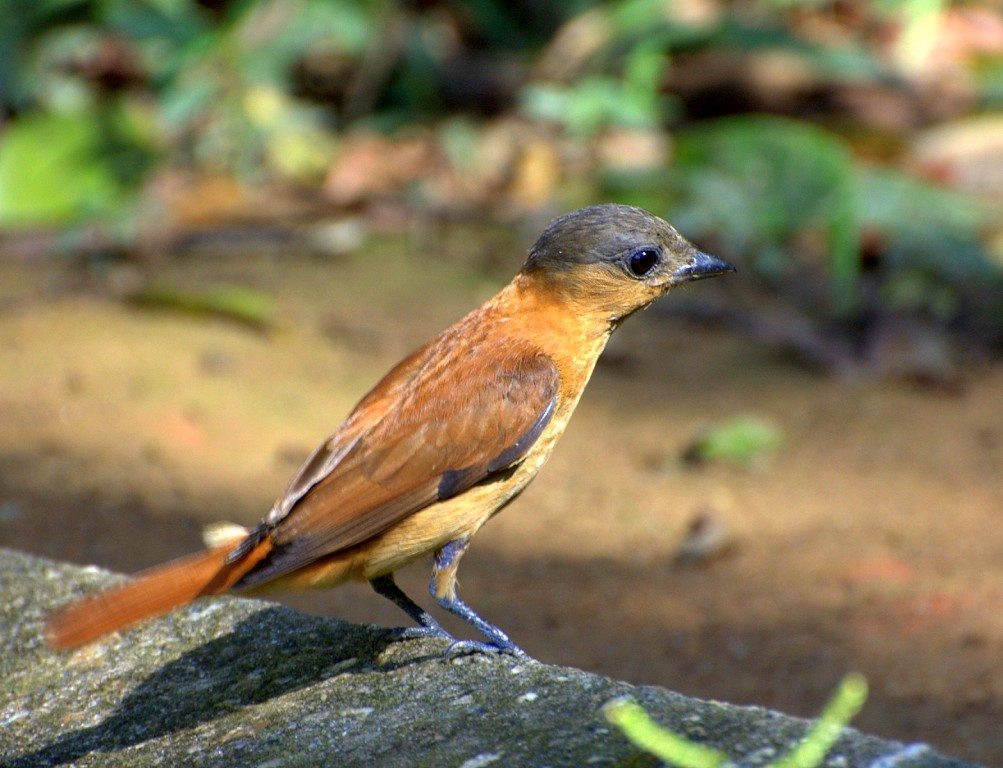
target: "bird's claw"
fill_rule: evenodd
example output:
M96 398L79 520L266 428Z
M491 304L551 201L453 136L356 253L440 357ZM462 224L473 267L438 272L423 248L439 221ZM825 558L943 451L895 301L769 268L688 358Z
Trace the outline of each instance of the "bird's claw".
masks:
M507 654L520 659L526 659L530 658L527 653L513 643L500 643L469 640L458 640L445 630L438 626L419 626L415 627L399 627L388 630L394 639L423 639L427 638L448 640L450 643L444 655L445 661L451 661L461 656L480 653L493 655L498 654Z
M450 661L460 656L477 653L492 654L508 654L520 659L526 659L530 658L526 652L511 642L503 644L470 640L455 640L448 648L445 654L445 660Z
M454 637L440 626L418 626L414 627L398 627L390 630L391 636L397 639L419 639L428 638L449 640L455 643L456 641Z

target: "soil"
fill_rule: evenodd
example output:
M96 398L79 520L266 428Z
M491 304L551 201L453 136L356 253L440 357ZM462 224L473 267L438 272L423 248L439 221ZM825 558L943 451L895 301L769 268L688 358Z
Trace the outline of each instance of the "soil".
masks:
M865 673L872 693L855 726L885 737L930 743L941 751L990 765L1003 765L1003 526L1003 363L967 371L962 386L951 392L895 381L840 381L825 377L737 333L689 324L655 309L632 319L619 331L552 460L521 498L481 530L460 570L462 596L536 658L728 702L759 704L806 717L817 713L845 672ZM425 234L374 240L356 254L331 259L264 250L127 264L0 259L0 545L129 572L200 547L202 525L222 519L252 524L266 511L298 464L393 362L496 290L519 265L519 245L488 265L470 262L467 238ZM188 289L222 282L262 289L276 300L277 322L267 333L224 319L139 307L121 299L128 286L151 280ZM745 413L768 421L783 433L782 448L750 467L718 463L695 466L680 459L704 428ZM357 621L399 626L402 614L361 584L328 592L292 596L284 601L300 609ZM731 545L696 563L681 564L676 556L692 522L703 517L722 529ZM401 586L425 604L426 564L399 574ZM687 296L717 289L709 282L689 289Z

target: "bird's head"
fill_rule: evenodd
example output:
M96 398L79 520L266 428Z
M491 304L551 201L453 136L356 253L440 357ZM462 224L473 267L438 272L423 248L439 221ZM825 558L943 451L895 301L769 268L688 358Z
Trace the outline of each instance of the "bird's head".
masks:
M640 208L613 204L603 204L576 210L557 219L545 230L531 250L521 274L539 283L558 298L575 306L579 312L602 313L613 326L631 314L645 307L676 285L735 271L735 266L699 251L664 220Z

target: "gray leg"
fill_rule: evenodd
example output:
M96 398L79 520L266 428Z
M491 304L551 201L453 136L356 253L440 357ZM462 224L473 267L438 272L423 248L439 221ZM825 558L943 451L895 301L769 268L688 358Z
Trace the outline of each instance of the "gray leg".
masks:
M503 631L480 616L456 595L456 576L459 562L469 543L469 539L457 539L447 544L436 553L429 590L440 606L463 619L485 636L489 642L470 641L466 640L454 642L447 652L447 656L469 652L508 653L518 656L527 657L526 653L511 641Z
M421 626L415 627L400 628L394 631L400 637L431 637L455 640L431 615L412 600L397 586L391 573L377 578L370 581L372 588L380 595L390 600Z

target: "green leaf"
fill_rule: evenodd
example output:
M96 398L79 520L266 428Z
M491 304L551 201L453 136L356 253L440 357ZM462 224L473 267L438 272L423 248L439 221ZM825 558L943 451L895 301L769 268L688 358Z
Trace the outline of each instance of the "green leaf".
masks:
M273 318L275 309L272 297L251 288L222 284L196 290L160 283L153 283L143 288L132 297L133 302L141 306L171 309L194 315L207 315L227 318L258 329L268 328Z
M818 233L826 244L832 289L831 301L834 314L851 314L856 307L860 264L858 248L860 232L857 179L851 150L841 139L825 130L796 121L772 117L755 116L723 119L684 133L678 143L678 160L687 204L676 218L687 229L713 231L728 241L731 249L752 253L757 269L767 277L788 266L770 258L775 254L790 251L789 245L804 233Z
M643 708L629 698L609 702L603 709L604 716L620 729L631 742L669 764L682 768L719 768L725 765L733 765L724 753L689 740L663 728L654 722ZM851 673L843 678L833 696L818 719L795 747L778 761L770 764L767 768L816 768L821 765L826 755L841 735L844 728L863 706L868 692L866 679L861 674Z
M974 196L934 185L900 171L875 168L861 172L862 225L882 233L888 242L888 255L893 269L918 268L950 284L963 280L982 280L991 278L997 271L981 243L981 228L989 220L987 207Z
M813 768L820 765L828 752L838 739L844 728L863 706L867 698L868 690L866 678L858 673L851 673L843 678L838 687L836 692L819 717L796 747L786 756L778 762L772 764L769 768Z
M78 115L27 114L10 123L0 139L0 226L24 226L67 223L94 216L108 214L121 202L125 191L101 153L103 139L97 120L87 113Z
M758 417L752 416L738 416L707 431L686 454L700 461L728 461L747 466L751 465L778 450L782 443L782 437L779 429L774 425Z
M722 753L677 735L656 724L641 706L629 699L620 699L607 704L603 709L604 714L609 721L620 728L633 744L680 768L718 768L726 761L726 756Z

